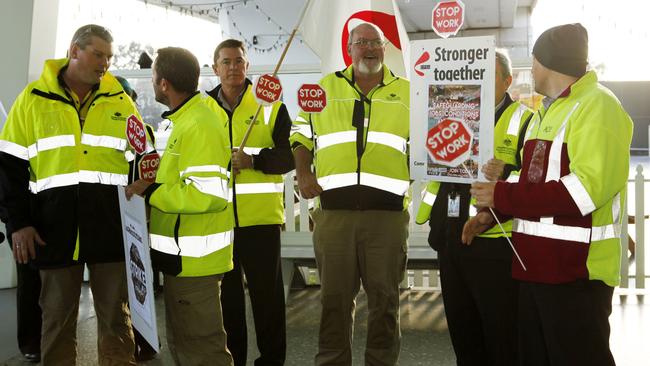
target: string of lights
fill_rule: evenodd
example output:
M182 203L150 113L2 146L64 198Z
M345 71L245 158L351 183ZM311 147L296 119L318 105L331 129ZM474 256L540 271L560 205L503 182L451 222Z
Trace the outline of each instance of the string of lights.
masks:
M151 3L189 15L207 17L216 21L220 21L220 12L225 11L229 22L233 30L231 36L239 36L249 50L252 50L258 53L265 53L280 50L286 46L290 33L283 26L278 23L267 13L263 10L255 0L229 0L214 2L197 3L186 5L176 3L172 0L144 0L145 3ZM263 18L277 29L276 33L247 37L238 26L231 13L240 8L247 8L250 4L254 4L255 10ZM276 37L271 45L263 47L259 45L261 38L266 38L269 37ZM301 44L303 40L298 40ZM224 32L223 36L226 36Z

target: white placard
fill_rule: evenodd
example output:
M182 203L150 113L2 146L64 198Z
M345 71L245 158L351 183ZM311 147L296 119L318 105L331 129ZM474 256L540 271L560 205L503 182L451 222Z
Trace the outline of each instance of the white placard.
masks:
M445 39L419 40L411 42L411 52L410 137L410 170L412 179L449 182L470 183L477 179L483 179L479 167L493 157L495 57L494 48L494 36ZM463 163L473 173L470 178L463 166L451 167L435 164L430 157L426 146L429 130L447 117L460 119L472 130L473 142L469 159Z
M149 236L147 227L145 203L142 197L135 195L129 200L126 199L125 188L119 185L118 190L122 225L129 300L132 323L134 328L138 330L155 351L159 353L159 345L156 318L153 284L153 275L150 256Z

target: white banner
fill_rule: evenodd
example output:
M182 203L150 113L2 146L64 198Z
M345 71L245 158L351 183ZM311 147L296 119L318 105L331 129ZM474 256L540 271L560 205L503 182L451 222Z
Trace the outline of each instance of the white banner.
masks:
M495 59L494 46L494 36L483 37L460 38L413 41L410 45L411 55L410 66L411 70L410 165L411 178L447 182L470 183L477 179L483 179L479 167L493 157ZM473 140L469 159L455 168L437 164L430 158L431 150L427 146L435 145L435 136L429 136L430 129L448 118L460 119L471 131ZM463 164L471 171L471 177L467 173Z
M149 236L147 226L145 203L142 197L135 195L129 200L126 199L124 187L118 185L118 191L122 223L129 300L132 323L134 328L138 330L155 351L159 353L159 344L156 317L153 284L153 277L150 254Z

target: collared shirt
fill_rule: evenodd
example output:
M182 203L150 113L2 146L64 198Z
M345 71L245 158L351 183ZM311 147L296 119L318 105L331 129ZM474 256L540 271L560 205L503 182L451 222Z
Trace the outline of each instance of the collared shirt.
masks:
M234 108L241 100L246 89L245 83L237 98L237 101L235 106L231 106L227 101L223 92L223 87L219 88L217 96L217 100L219 101L223 108L227 110L228 112L232 113Z
M77 109L82 127L89 109L91 103L89 103L95 96L98 89L99 89L100 83L95 84L82 100L77 95L66 83L63 76L68 67L66 66L59 72L58 76L58 80L60 85L68 95L74 103L75 108Z

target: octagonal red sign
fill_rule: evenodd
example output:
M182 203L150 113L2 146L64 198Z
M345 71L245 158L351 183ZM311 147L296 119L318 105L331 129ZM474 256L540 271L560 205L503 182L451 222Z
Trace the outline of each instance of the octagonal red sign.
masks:
M462 26L464 21L464 4L459 0L453 0L449 1L443 1L436 4L432 12L432 27L436 34L443 38L448 38L449 36L456 35Z
M259 77L255 82L253 88L256 99L260 104L264 105L268 105L280 100L282 92L282 87L280 82L278 78L270 74L264 74Z
M298 105L302 111L309 113L320 113L326 106L327 101L326 94L325 90L321 86L317 84L303 84L298 91Z
M472 141L472 134L462 120L451 118L445 118L429 130L426 138L425 146L430 157L435 163L452 167L456 167L468 159L471 151Z

